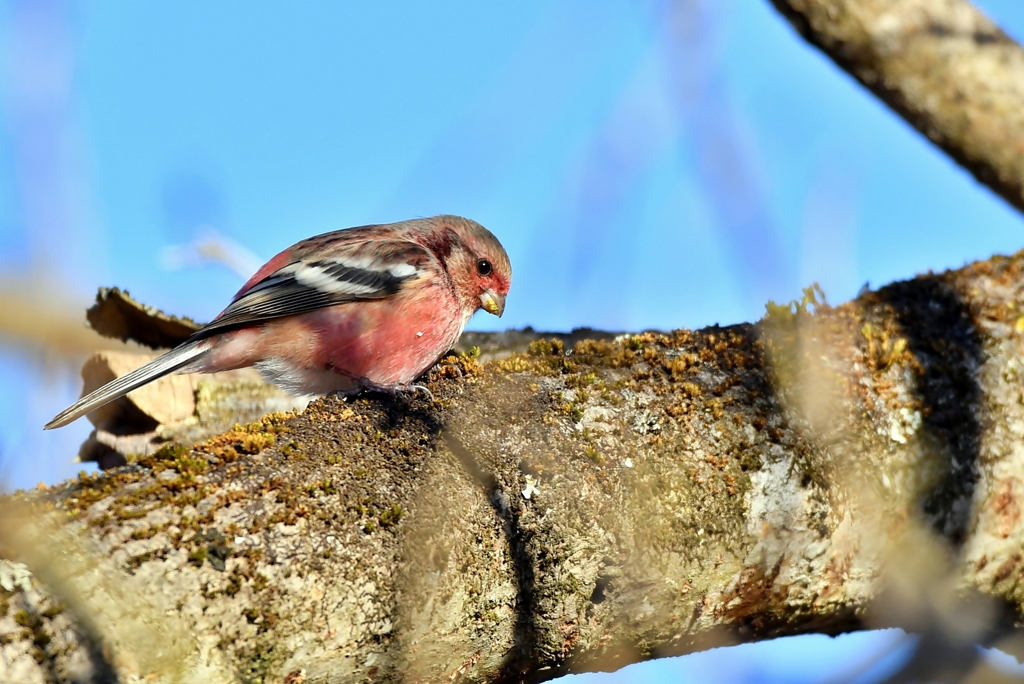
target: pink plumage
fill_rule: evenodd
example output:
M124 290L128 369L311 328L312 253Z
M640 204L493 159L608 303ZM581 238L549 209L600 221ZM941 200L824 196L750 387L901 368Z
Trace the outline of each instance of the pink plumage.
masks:
M405 390L455 344L467 321L480 308L500 317L511 282L511 265L501 243L481 224L456 216L440 216L391 224L346 229L309 238L276 255L245 284L225 310L183 344L142 367L86 395L47 424L46 429L59 427L147 383L172 372L211 372L254 366L268 380L296 394L354 393L364 389Z

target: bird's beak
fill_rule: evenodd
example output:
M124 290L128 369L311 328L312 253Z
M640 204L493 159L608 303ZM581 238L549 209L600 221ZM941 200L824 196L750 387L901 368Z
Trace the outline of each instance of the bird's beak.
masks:
M502 316L505 306L505 297L490 290L485 290L480 296L481 307L486 311L499 317Z

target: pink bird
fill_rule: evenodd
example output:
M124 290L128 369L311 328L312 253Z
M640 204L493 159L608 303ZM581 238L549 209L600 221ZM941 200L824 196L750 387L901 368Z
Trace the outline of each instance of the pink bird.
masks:
M456 343L470 317L480 308L501 317L512 276L509 258L497 238L479 223L457 216L439 216L390 224L359 227L326 233L300 242L272 258L241 289L224 312L173 350L88 394L55 417L44 429L58 428L154 380L174 372L216 372L252 366L267 380L294 394L321 395L336 392L350 395L365 389L388 391L413 389L412 382L432 366Z

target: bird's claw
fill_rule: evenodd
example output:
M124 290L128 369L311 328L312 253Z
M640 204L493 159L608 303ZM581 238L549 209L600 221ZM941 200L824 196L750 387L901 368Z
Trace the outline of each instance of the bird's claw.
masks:
M432 402L434 401L434 397L431 391L426 386L422 385L412 385L408 388L413 392L420 391L424 392L427 396L428 400Z

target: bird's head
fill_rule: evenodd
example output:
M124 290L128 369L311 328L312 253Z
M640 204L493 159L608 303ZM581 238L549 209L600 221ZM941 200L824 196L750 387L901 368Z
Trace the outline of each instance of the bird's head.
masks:
M500 317L504 311L506 297L511 286L512 270L508 255L496 237L479 223L457 216L440 216L435 219L453 237L450 251L446 259L448 269L468 317L479 308Z

